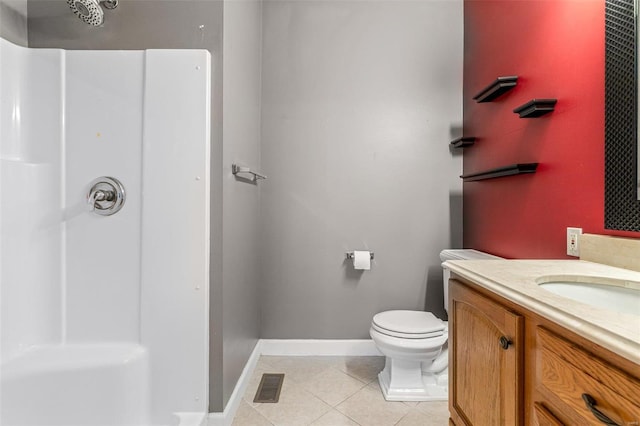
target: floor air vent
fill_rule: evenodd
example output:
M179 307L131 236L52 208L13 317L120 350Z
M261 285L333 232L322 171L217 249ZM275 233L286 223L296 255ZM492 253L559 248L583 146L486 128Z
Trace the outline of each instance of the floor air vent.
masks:
M276 403L278 402L284 378L284 374L265 373L263 375L257 391L253 401L255 403Z

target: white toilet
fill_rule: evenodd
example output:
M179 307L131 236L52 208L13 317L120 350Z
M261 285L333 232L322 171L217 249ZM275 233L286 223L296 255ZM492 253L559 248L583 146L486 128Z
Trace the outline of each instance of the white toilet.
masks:
M446 400L448 396L448 354L447 345L448 333L447 322L440 320L430 312L403 310L393 310L379 313L373 317L370 332L371 337L379 349L386 357L385 367L378 375L379 383L386 400L393 401L425 401ZM444 250L439 254L442 262L449 260L496 259L500 258L483 252L466 250ZM444 302L445 310L448 310L448 283L450 271L443 266Z

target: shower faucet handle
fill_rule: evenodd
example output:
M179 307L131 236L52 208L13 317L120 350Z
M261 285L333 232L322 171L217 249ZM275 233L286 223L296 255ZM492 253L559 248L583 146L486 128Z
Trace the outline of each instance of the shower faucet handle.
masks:
M87 202L90 210L100 215L108 216L117 213L123 207L125 200L125 192L124 187L121 182L114 178L105 176L96 179L90 183L91 187L87 195Z
M99 189L90 192L88 199L90 205L95 209L95 203L99 201L113 201L115 197L114 191L107 191Z

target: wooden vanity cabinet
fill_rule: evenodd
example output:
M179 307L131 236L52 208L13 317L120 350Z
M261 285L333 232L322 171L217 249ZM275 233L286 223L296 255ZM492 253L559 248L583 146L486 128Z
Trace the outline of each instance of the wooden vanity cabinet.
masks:
M621 426L640 425L640 366L623 358L555 323L491 292L472 282L456 277L449 282L450 371L449 384L450 424L458 426L532 425L547 426L599 426L608 424L596 417L603 415ZM501 340L503 336L510 342L504 350ZM592 409L585 402L585 393L592 402Z

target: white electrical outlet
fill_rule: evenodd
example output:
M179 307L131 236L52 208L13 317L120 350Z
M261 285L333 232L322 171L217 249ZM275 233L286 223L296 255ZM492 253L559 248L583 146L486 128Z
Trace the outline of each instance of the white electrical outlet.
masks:
M582 232L582 228L574 228L568 227L567 230L566 236L567 251L567 255L576 257L580 257L579 239Z

